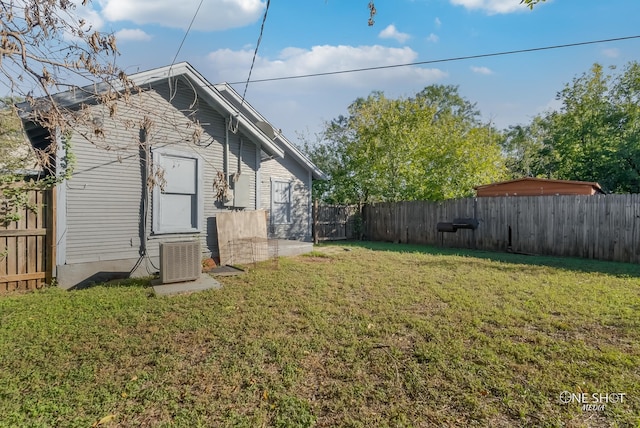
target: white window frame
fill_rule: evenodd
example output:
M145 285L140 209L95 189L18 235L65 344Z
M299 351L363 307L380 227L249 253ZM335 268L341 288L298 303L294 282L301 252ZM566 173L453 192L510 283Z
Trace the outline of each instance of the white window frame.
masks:
M196 224L189 227L172 226L164 224L161 199L164 193L160 186L157 182L153 189L152 200L152 232L154 235L167 234L201 233L203 227L204 209L204 197L203 174L204 162L201 156L196 153L164 148L152 149L153 162L154 168L161 168L163 157L173 157L191 160L195 160L196 169L195 176L195 187L196 215L195 220Z
M292 203L293 183L291 180L271 178L271 224L277 225L282 224L292 224ZM284 185L288 186L288 202L275 202L276 190L276 184ZM274 214L276 212L275 208L278 203L278 205L282 204L287 206L286 218L284 222L280 221Z

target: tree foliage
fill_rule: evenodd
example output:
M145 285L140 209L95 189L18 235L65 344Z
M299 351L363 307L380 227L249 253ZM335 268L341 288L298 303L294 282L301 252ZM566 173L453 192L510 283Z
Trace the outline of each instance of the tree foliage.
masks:
M640 192L640 94L640 65L634 62L628 64L621 74L608 74L600 64L594 64L590 71L574 79L558 93L558 98L562 103L561 109L537 118L536 143L539 149L538 153L546 162L549 175L555 178L591 181L596 181L610 191L617 192Z
M542 127L542 118L536 117L529 125L519 125L511 126L507 129L503 131L501 144L509 177L512 179L524 177L531 177L550 178L552 174L552 168L550 164L548 151L543 143L544 137L544 131Z
M25 141L20 120L15 110L14 103L20 100L9 97L0 98L0 225L19 219L19 211L26 207L30 207L26 194L18 184L23 181L24 170L30 166L34 166L36 158L31 148Z
M29 164L31 152L25 143L20 120L15 110L14 103L19 100L10 97L0 98L0 171L7 171L19 169Z
M410 200L439 200L472 195L474 186L502 178L504 174L498 135L494 130L480 122L474 105L458 95L457 87L434 85L409 98L389 99L381 92L373 92L366 98L357 99L349 108L349 116L337 118L325 125L324 143L311 147L307 146L307 151L313 161L332 177L328 183L321 183L314 189L326 202L341 203Z
M521 0L521 2L520 3L525 5L531 9L537 4L547 1L545 0Z

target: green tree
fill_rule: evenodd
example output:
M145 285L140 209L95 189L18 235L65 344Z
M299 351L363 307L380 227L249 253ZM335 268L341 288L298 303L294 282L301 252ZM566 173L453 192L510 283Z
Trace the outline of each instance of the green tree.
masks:
M313 143L304 138L303 151L311 157L316 165L324 172L330 174L332 180L313 180L313 195L327 204L340 204L349 201L358 201L361 188L348 166L352 163L347 150L348 145L354 140L353 132L348 126L348 118L340 114L340 116L325 124L325 128L322 134Z
M449 116L456 117L467 121L471 124L476 125L480 123L478 118L480 114L475 105L458 94L458 87L449 85L430 85L418 93L415 98L415 101L419 102L422 108L430 108L434 109L434 119L436 120Z
M558 98L562 103L561 109L538 118L539 127L537 137L551 176L555 178L591 181L596 181L610 191L621 193L628 192L640 192L640 111L638 104L640 97L640 66L636 63L630 63L620 75L608 74L600 64L594 64L589 72L575 78L558 93Z
M26 141L22 131L22 125L17 113L14 103L21 100L8 97L0 98L0 225L19 219L18 212L25 207L30 207L23 186L16 185L22 182L25 169L36 166L37 160L32 149Z
M506 166L509 172L509 178L534 177L549 178L551 173L551 167L549 164L549 157L545 146L543 142L542 119L538 117L533 120L531 124L511 126L503 132L503 137L501 144Z
M426 88L414 97L408 98L389 99L381 92L374 92L366 98L357 99L349 108L349 118L342 117L328 123L325 128L324 143L307 149L308 155L332 178L322 189L315 189L326 201L344 203L410 200L439 200L472 195L474 186L503 178L505 171L499 145L499 133L480 122L475 106L460 96L457 87L435 85Z
M640 64L636 62L630 62L626 67L624 71L616 80L611 91L614 102L616 106L617 114L614 118L618 123L617 129L620 134L618 149L618 157L621 163L621 170L619 170L619 191L623 191L636 193L640 192Z
M0 98L0 171L9 171L19 169L29 164L31 152L23 136L21 123L13 103L19 100L10 97Z

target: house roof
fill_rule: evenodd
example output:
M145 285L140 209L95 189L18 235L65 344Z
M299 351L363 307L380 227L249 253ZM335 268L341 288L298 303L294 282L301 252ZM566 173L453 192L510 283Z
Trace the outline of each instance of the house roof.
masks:
M300 163L311 171L314 179L327 180L328 176L323 172L302 152L290 141L284 136L280 130L276 129L254 108L245 100L243 101L240 95L227 83L215 84L215 89L222 95L247 117L251 118L252 122L262 126L266 123L273 131L273 140L289 154Z
M508 194L513 196L568 194L587 194L576 189L585 189L589 192L588 194L605 193L597 182L592 182L572 180L566 180L548 179L532 177L525 177L516 179L492 183L474 187L478 196L495 196Z
M128 76L131 81L141 88L151 87L155 83L174 78L179 78L187 80L193 88L197 89L201 94L214 108L227 114L232 115L242 129L259 143L262 149L271 155L279 157L284 157L285 150L278 146L265 132L248 117L237 109L230 100L225 97L216 87L209 82L187 62L182 62L170 66L166 66L133 74ZM56 94L51 97L54 102L63 107L70 108L86 103L94 102L93 94L107 91L110 87L106 82L98 85L92 85L75 90L70 90ZM32 109L28 102L18 104L21 118L27 123L30 119ZM38 143L41 132L37 131L38 127L32 123L25 127L32 142ZM121 88L121 82L113 85L116 90ZM293 147L282 144L284 148L293 151Z

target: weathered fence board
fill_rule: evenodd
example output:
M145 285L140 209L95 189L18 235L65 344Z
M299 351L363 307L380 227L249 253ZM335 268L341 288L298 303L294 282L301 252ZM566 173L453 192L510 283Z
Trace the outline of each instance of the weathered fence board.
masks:
M29 204L36 209L22 209L19 220L5 224L0 224L0 293L9 291L41 288L44 284L51 282L53 248L52 237L52 230L53 190L30 190L28 194Z
M359 207L356 205L320 205L316 202L313 209L314 227L314 241L325 240L338 240L359 238L359 225Z
M506 251L640 263L640 194L626 195L493 197L483 198L471 198L438 202L425 202L421 201L371 204L363 206L364 236L371 240L482 249L492 251ZM438 232L435 225L439 222L451 222L456 218L475 218L480 222L477 230L459 229L454 233Z

